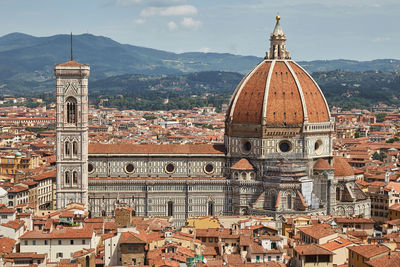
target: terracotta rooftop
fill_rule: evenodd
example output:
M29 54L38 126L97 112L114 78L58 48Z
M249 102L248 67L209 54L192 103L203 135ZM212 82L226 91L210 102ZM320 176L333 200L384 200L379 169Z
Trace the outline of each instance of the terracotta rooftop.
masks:
M397 204L394 204L390 206L389 205L389 210L400 211L400 203L395 203Z
M15 209L8 208L4 205L1 205L0 208L0 213L15 213Z
M342 238L338 238L334 240L333 240L321 245L321 247L322 247L330 251L333 251L340 248L345 247L349 245L354 244L352 242L346 239Z
M16 242L16 240L7 237L4 237L0 238L0 254L9 253L11 253Z
M317 160L314 165L314 170L322 170L333 169L333 167L324 159L321 158Z
M121 234L120 243L143 244L145 244L148 242L144 239L143 235L138 235L134 233L130 232L124 232Z
M241 159L231 167L231 169L242 170L254 170L254 168L253 166L247 159L243 158Z
M85 66L85 64L81 64L73 60L71 60L69 61L64 63L58 64L57 65L57 66L61 66L76 67Z
M400 266L400 254L392 254L394 255L389 255L376 258L366 262L367 265L373 267L389 267Z
M343 157L335 156L334 157L334 161L333 165L334 169L334 176L337 177L341 177L354 176L354 171L352 167L349 164Z
M312 237L313 238L318 239L335 234L336 233L330 225L326 224L319 224L309 227L302 227L298 229L300 231L307 235Z
M5 223L2 223L1 226L2 226L16 230L20 229L23 225L24 227L25 222L21 220L11 220Z
M383 245L362 245L360 246L354 246L348 247L349 250L354 252L368 259L375 256L380 255L384 253L388 252L391 250L389 248Z
M85 239L91 239L93 231L91 227L81 228L82 229L74 228L69 228L65 227L67 228L58 228L49 233L45 233L39 230L35 230L29 231L24 234L19 238L21 239L78 239L76 238Z
M294 249L298 254L303 255L333 255L333 253L329 250L319 245L312 243L314 244L299 245L294 248Z

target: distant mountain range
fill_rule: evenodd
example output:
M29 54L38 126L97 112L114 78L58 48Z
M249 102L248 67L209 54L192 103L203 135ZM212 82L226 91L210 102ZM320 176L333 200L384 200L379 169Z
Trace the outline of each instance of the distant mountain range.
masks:
M73 35L73 43L74 57L78 62L90 64L91 68L91 80L103 79L112 76L126 74L181 74L205 71L222 71L237 72L243 74L251 70L262 58L251 56L243 56L226 53L209 53L193 52L180 54L142 47L119 43L109 38L101 36L96 36L89 34ZM55 63L61 63L69 60L69 35L56 35L48 37L37 37L20 33L11 33L0 38L0 87L6 83L43 82L53 79L53 68ZM390 59L382 59L370 61L339 60L302 61L298 62L310 72L335 70L358 71L374 70L391 71L400 71L400 60Z

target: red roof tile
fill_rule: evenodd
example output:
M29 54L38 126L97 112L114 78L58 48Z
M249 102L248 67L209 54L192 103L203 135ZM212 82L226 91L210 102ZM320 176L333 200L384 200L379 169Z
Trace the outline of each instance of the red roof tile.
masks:
M231 169L240 170L254 170L254 168L253 166L247 159L243 158L241 159L231 167Z

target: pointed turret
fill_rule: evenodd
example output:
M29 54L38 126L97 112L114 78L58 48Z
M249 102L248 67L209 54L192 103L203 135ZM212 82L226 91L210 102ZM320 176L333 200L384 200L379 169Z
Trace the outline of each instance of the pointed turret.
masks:
M280 17L278 14L276 17L276 24L273 32L270 37L270 49L271 50L267 51L265 59L291 59L290 54L286 49L286 36L283 32L280 23Z

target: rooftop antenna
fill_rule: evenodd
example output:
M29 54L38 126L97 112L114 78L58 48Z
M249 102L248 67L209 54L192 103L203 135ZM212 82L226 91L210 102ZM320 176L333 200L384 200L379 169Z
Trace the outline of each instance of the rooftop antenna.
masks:
M70 38L70 60L73 61L73 56L72 41L72 33L71 31Z

